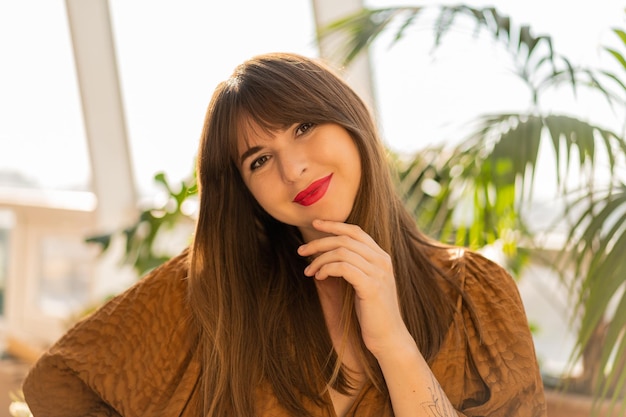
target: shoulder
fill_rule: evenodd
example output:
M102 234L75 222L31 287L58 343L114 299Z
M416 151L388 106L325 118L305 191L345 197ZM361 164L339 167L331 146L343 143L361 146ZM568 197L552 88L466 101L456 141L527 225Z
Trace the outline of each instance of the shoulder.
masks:
M545 415L545 408L542 384L528 322L516 282L504 268L480 254L469 250L454 248L438 253L436 261L461 291L463 295L456 295L457 309L453 324L440 351L431 366L451 400L468 416L508 416L512 415L535 416Z
M187 252L185 251L148 274L129 289L109 301L98 310L75 325L43 355L31 371L24 386L28 400L45 408L50 408L51 391L61 400L73 397L69 387L79 387L85 407L92 407L97 402L107 403L122 415L139 415L135 411L163 407L173 399L172 387L183 386L193 386L199 368L195 359L197 352L197 333L187 302ZM80 403L77 396L75 403Z
M114 298L103 306L101 310L111 310L124 306L131 309L141 307L134 304L136 303L143 302L153 303L155 307L164 307L171 308L177 305L186 299L188 280L189 260L188 250L186 250L148 273L137 282L125 291ZM174 305L167 302L168 301L173 301Z
M191 317L187 301L187 287L188 255L185 251L152 271L128 289L112 299L95 312L78 323L63 336L51 350L51 352L59 351L80 361L79 355L74 353L86 345L98 345L99 341L106 340L108 348L101 354L111 356L118 356L121 362L131 350L125 350L132 345L132 351L140 349L159 351L159 343L165 343L173 338L183 340L190 333ZM116 346L116 352L110 352L112 344Z
M83 334L86 329L94 328L95 333L112 331L112 327L131 327L138 322L146 323L159 320L151 313L156 313L160 310L183 314L186 309L188 258L187 251L184 251L147 274L127 289L104 303L92 313L84 317L74 324L55 344L53 348L74 337L75 333ZM104 323L108 326L99 326Z
M179 327L187 325L191 317L187 301L188 277L188 254L186 249L185 251L151 271L126 290L109 300L93 313L80 321L64 335L56 345L58 347L68 344L73 347L77 338L84 340L90 337L96 339L109 337L111 333L126 332L129 338L136 336L139 340L148 328L155 334L176 332Z
M455 304L456 310L453 329L457 329L452 333L465 334L467 346L476 353L485 349L492 350L489 355L509 354L515 350L511 345L524 346L524 355L534 355L534 349L525 309L516 282L504 267L476 252L461 248L450 248L439 253L436 261L449 278L448 291Z
M483 304L489 305L503 299L517 305L522 305L516 282L505 268L477 252L465 248L449 247L435 251L430 259L450 278L452 284L458 287L469 300Z

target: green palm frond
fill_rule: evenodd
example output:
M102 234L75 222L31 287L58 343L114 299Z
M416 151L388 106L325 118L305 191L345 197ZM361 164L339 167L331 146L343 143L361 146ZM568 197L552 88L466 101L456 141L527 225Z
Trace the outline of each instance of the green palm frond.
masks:
M613 32L616 36L619 42L621 42L620 46L623 51L610 47L605 47L604 50L612 56L619 66L623 73L617 74L610 71L601 71L601 74L617 86L617 87L622 94L621 103L622 105L626 104L626 99L623 95L626 91L626 78L623 77L626 72L626 59L625 55L626 51L626 32L621 29L613 29ZM602 82L598 82L599 86L604 87Z
M413 213L424 231L443 240L476 248L493 242L510 232L524 233L525 227L519 218L525 190L532 190L542 140L551 143L557 162L554 175L561 184L574 164L577 170L594 174L597 152L610 153L621 142L616 134L608 130L571 117L560 115L541 116L509 113L496 115L488 115L479 119L477 128L467 139L455 147L447 149L437 147L420 151L414 158L402 165L399 171L399 187L409 210ZM614 165L614 159L609 157L610 163Z
M356 13L335 21L318 31L318 38L323 39L335 33L342 33L346 35L346 39L337 52L339 56L342 56L345 64L352 62L360 53L368 48L374 40L390 26L397 19L403 19L401 26L396 33L396 40L402 38L406 29L411 25L423 9L422 7L389 7L391 8L367 9L363 9Z
M616 167L615 155L619 149L623 150L624 144L619 135L610 130L570 116L553 114L543 116L536 115L504 113L484 116L478 120L479 126L466 142L464 146L482 146L492 159L502 167L502 161L509 161L506 171L501 168L497 171L498 177L494 179L494 186L505 186L518 179L522 181L524 186L520 188L523 200L525 189L532 189L542 141L549 140L555 157L554 176L564 193L566 185L565 179L572 170L581 171L590 176L589 181L593 182L599 153L606 155L608 160L608 168L612 173Z
M571 205L570 209L580 211L568 236L569 245L566 260L573 264L576 272L574 275L577 292L576 310L581 316L576 346L572 357L573 361L580 359L587 345L594 342L593 335L598 326L606 324L607 328L602 347L599 366L602 373L595 388L598 397L603 398L609 394L626 395L625 385L626 341L626 263L623 258L626 253L626 184L621 184L596 195L591 200L586 196L580 198Z
M603 48L612 55L617 60L619 64L621 64L622 69L626 70L626 58L624 58L623 54L616 49L608 47ZM622 46L626 46L626 31L619 29L613 29L613 32L618 38L622 43Z
M438 14L434 21L434 48L440 47L444 37L454 29L460 19L468 19L475 24L474 34L486 33L503 46L513 57L516 73L531 90L534 104L541 91L556 84L567 82L576 90L579 76L586 73L577 69L565 58L556 54L553 49L552 40L549 36L535 36L528 25L517 26L511 23L511 18L501 13L492 7L476 8L465 5L450 6L365 8L358 12L336 21L320 30L319 35L321 39L337 33L343 34L346 39L338 52L346 65L368 47L386 31L392 31L392 44L404 38L411 27L417 25L420 17L428 11L435 9Z

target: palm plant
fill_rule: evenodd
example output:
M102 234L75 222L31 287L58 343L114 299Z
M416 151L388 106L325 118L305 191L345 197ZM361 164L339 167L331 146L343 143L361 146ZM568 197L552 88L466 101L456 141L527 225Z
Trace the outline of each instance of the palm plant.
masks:
M600 339L601 348L597 350L596 372L587 372L587 378L598 397L604 397L613 392L615 399L626 390L626 264L623 259L626 248L626 185L623 178L614 177L607 187L581 197L570 204L569 211L580 211L569 231L567 253L571 256L564 258L575 266L574 281L577 290L575 307L581 318L574 358L584 356L596 339ZM625 103L624 96L626 92L626 33L620 29L612 30L621 42L620 49L605 48L616 60L623 72L621 76L612 72L602 71L604 75L614 82L622 94L621 104L623 109ZM623 140L621 146L615 153L621 152L621 165L625 167L623 157L626 153ZM626 404L622 404L622 411L626 408Z
M601 399L612 391L615 400L623 394L626 381L623 365L626 361L626 265L621 258L626 251L626 186L617 177L617 169L624 164L626 145L622 135L572 116L541 112L540 99L547 90L565 84L576 90L588 87L598 92L623 111L626 105L613 90L605 87L610 82L626 93L626 82L618 74L575 67L567 58L555 53L550 36L534 36L528 26L515 27L510 18L491 8L475 8L462 5L436 7L437 16L434 22L435 48L462 18L475 23L475 34L487 34L510 53L515 74L530 91L531 102L528 111L520 113L490 114L479 117L469 135L457 145L449 147L441 146L422 150L408 161L398 160L398 184L422 229L442 240L477 248L499 241L508 254L517 254L511 259L525 259L528 253L519 253L520 242L537 235L526 226L524 207L531 198L541 142L548 141L555 157L554 174L565 208L560 224L568 227L567 238L557 268L565 274L565 264L574 265L568 271L573 277L567 281L575 300L573 323L578 325L578 338L571 360L581 359L586 370L573 384ZM345 35L344 49L339 51L347 63L368 47L386 31L393 31L393 42L401 40L429 9L425 7L391 7L376 9L366 9L335 22L322 31L321 36L339 32ZM611 178L604 190L598 188L596 176L599 169L605 170ZM626 58L616 49L607 49L618 61L626 72ZM570 172L580 172L580 180L574 185L566 180ZM616 30L617 34L626 48L626 33ZM604 166L598 163L601 153L608 161Z

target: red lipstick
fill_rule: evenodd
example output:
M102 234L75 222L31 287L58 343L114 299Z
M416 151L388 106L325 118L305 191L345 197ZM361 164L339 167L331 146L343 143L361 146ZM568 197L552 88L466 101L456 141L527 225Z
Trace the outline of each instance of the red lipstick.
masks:
M293 201L294 202L304 206L309 206L320 200L325 194L328 188L333 174L331 174L325 177L315 181L308 186L308 187L297 194Z

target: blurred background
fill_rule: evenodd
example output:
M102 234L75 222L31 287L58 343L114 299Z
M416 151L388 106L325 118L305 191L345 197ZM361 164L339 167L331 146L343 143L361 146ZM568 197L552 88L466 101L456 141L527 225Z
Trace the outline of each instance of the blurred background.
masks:
M39 354L77 320L108 297L124 290L154 265L185 247L193 230L193 162L206 108L215 84L228 77L235 66L253 55L273 51L290 51L331 60L373 109L386 145L406 174L405 163L438 148L461 144L473 132L472 123L485 114L533 113L566 115L623 136L625 116L623 104L607 99L607 90L573 88L571 80L543 92L539 106L515 69L515 59L492 37L477 34L475 22L459 23L435 47L436 18L416 24L396 42L393 30L381 33L358 59L344 66L341 33L319 42L318 35L327 25L364 8L389 7L384 0L233 0L227 1L167 0L0 0L0 348L5 387L0 382L0 417L7 408L9 391L18 389L23 373ZM462 3L479 10L492 5L518 27L529 25L534 36L549 35L553 48L574 66L624 74L619 62L606 48L622 46L613 29L626 27L623 1L509 0L487 2L470 0ZM533 328L538 356L546 376L580 372L580 365L571 366L579 335L571 292L561 274L542 262L531 262L513 269ZM552 156L536 158L531 199L522 199L528 210L526 225L536 233L544 230L543 255L554 256L569 238L568 231L549 227L559 213L555 201L561 182L554 173L560 162ZM155 235L147 262L140 249L128 250L130 243L147 236L137 219L149 212L153 223L166 217L167 239ZM612 157L599 156L598 166L611 166L594 177L596 184L624 180L624 151L618 147ZM506 264L496 238L479 245L485 253ZM393 6L452 6L459 2L397 1ZM565 183L585 170L563 171ZM544 142L541 154L549 152L549 141ZM618 284L614 293L621 294L625 285Z

